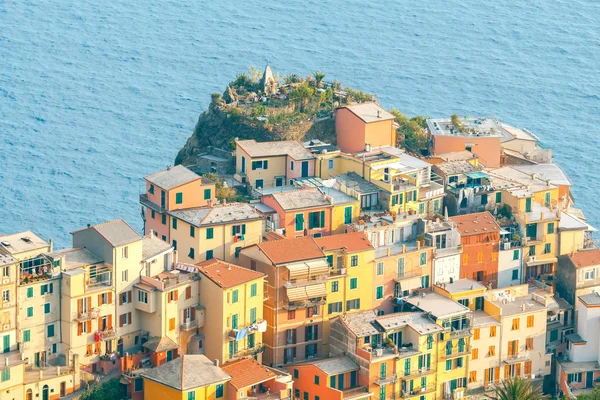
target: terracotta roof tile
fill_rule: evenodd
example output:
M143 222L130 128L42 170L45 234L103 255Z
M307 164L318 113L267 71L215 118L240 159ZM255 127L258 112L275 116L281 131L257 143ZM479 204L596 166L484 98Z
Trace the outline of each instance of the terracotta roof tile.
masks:
M258 243L257 245L268 258L275 265L288 263L324 257L326 256L312 237L303 237L299 238L295 238Z
M225 262L219 259L212 259L196 264L198 271L222 288L229 288L257 279L265 276L265 274Z
M315 238L315 241L319 247L329 250L345 249L347 253L368 250L374 248L364 233L365 232L351 232L351 233L332 235L319 238Z
M501 229L494 217L489 211L460 215L448 218L452 221L456 223L459 232L462 236L479 235L477 234L499 232Z
M277 376L271 369L258 363L257 361L251 358L247 358L226 363L220 368L233 378L228 382L237 390L240 390L264 382Z
M600 250L588 250L576 252L571 255L568 255L568 257L576 268L580 268L587 267L600 264Z

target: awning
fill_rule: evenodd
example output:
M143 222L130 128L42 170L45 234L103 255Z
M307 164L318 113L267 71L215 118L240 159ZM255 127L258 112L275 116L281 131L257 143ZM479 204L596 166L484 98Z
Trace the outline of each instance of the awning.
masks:
M289 271L289 280L300 279L305 279L308 277L309 269L307 264L304 263L300 264L288 265L287 268Z
M327 274L329 271L329 267L330 269L329 263L325 260L319 260L317 261L311 261L306 263L309 269L309 276Z
M464 174L469 178L473 179L484 178L488 178L488 175L485 173L481 171L477 171L475 172L471 172Z
M288 299L288 301L292 302L303 301L308 300L308 299L305 287L298 287L294 288L288 288L286 292Z
M413 277L400 281L400 284L401 290L411 290L416 289L421 287L421 281L420 277Z
M324 283L320 283L313 285L305 286L307 298L312 299L310 298L325 297L327 293L325 284Z
M531 261L526 261L526 266L530 267L533 266L556 263L558 260L557 258L553 257L549 258L543 259L538 259Z

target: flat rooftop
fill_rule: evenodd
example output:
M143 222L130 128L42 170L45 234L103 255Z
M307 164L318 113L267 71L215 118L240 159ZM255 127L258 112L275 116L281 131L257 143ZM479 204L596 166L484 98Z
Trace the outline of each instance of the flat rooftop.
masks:
M441 288L448 292L452 294L474 290L483 290L487 287L474 280L468 278L464 278L455 280L451 283L445 283Z
M417 331L420 335L438 332L444 330L439 326L423 312L405 312L401 313L396 313L377 317L376 322L387 331L392 329L396 329L408 326Z
M502 317L515 315L524 313L528 313L545 309L547 309L546 306L532 299L531 295L524 296L514 297L505 303L501 300L491 301L491 303L500 308Z
M337 175L333 177L338 183L344 186L349 190L351 190L362 195L367 194L371 194L380 192L381 190L378 186L366 180L356 173L354 172L349 172Z
M104 261L98 257L93 253L89 250L84 248L70 248L61 250L48 254L51 257L56 258L65 256L64 257L65 262L63 266L62 265L63 269L70 270L88 266L102 263Z
M350 111L366 123L369 123L394 119L396 117L381 107L377 104L373 102L368 103L364 103L342 107L347 109Z
M473 327L478 328L476 327L496 326L501 324L489 314L484 311L478 310L473 312Z
M451 118L446 118L428 119L427 123L430 133L435 136L476 137L486 137L505 138L509 135L503 128L499 121L492 117L459 117L460 122L463 126L462 130L453 124Z
M251 157L254 158L280 156L288 155L295 160L304 160L313 159L316 157L299 142L294 140L284 141L280 141L258 142L252 139L253 140L240 140L235 143L238 146Z
M408 303L426 312L430 312L434 317L441 319L461 315L470 312L469 308L437 293L425 293L418 296L412 297L407 300Z
M50 244L31 231L26 231L24 232L0 236L0 247L4 252L14 256L26 252L38 250L41 250L49 246Z
M467 173L479 171L479 169L472 164L466 161L451 161L445 162L435 164L435 168L436 168L443 174L447 176L454 175L466 174Z

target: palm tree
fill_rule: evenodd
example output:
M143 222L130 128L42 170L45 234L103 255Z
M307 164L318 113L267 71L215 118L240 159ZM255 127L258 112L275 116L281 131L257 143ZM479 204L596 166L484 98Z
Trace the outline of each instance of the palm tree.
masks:
M326 77L325 73L319 71L315 71L313 74L314 80L315 78L316 85L315 85L317 89L320 88L324 78Z
M548 396L544 395L540 388L533 385L530 379L529 379L518 376L501 381L495 389L491 397L496 400L544 400L548 398Z

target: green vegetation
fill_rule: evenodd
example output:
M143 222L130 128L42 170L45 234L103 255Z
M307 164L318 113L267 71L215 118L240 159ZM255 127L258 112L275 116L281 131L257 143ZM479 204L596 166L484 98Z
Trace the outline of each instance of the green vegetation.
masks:
M465 127L463 123L460 120L460 119L457 114L452 114L451 117L451 121L452 123L461 133L465 131Z
M237 192L234 188L228 187L225 185L223 181L217 174L212 173L205 176L207 178L215 182L216 190L216 196L219 201L223 201L224 200L228 202L238 202L245 201L244 197Z
M400 126L398 130L398 145L404 147L409 152L421 155L427 155L429 152L429 140L426 131L426 118L421 116L417 116L409 118L394 108L391 112L395 117L397 122Z
M114 378L95 386L91 390L87 388L80 398L82 400L100 400L117 399L121 398L120 387L120 379Z
M588 394L583 394L578 396L577 399L578 400L600 400L600 389L596 388L590 393Z
M548 398L539 387L533 385L530 379L521 377L514 377L502 381L498 384L494 392L490 397L495 400L544 400Z

